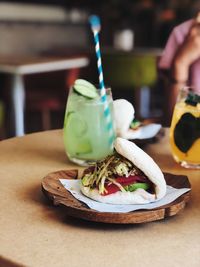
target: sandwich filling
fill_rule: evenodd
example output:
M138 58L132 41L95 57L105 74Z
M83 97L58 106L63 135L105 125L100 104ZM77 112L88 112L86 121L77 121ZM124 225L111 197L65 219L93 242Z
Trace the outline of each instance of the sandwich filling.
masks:
M110 195L119 191L124 192L133 192L138 189L142 189L152 194L155 194L155 190L154 185L143 172L132 163L132 162L116 152L114 154L107 157L105 159L98 162L94 166L87 168L84 172L81 180L82 186L92 190L96 189L101 196L106 196Z

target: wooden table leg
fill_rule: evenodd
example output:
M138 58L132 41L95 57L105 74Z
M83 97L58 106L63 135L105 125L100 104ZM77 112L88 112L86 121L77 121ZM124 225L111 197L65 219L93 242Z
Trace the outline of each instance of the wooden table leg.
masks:
M11 92L12 104L14 125L15 129L15 134L16 136L20 136L24 135L24 108L25 96L25 92L23 78L20 74L14 74L12 80L11 88Z

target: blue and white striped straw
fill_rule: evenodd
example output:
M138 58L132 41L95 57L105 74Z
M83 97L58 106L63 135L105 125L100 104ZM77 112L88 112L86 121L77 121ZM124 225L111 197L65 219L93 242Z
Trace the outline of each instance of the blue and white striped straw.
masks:
M103 74L103 70L102 65L100 48L99 35L100 28L101 28L99 16L93 15L89 17L89 21L91 25L91 28L94 35L95 47L96 54L97 58L97 63L99 75L100 92L101 96L101 101L103 102L104 106L104 115L106 120L106 124L107 130L109 133L109 144L113 146L114 136L113 123L112 123L110 110L107 99L104 81Z

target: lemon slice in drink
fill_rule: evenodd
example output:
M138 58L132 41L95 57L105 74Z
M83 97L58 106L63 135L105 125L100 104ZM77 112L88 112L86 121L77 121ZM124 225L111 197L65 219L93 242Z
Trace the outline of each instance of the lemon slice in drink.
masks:
M98 96L96 87L94 85L87 81L82 79L77 79L75 82L73 87L75 92L76 92L81 95L91 99L96 98Z
M66 127L72 131L73 135L77 137L80 137L86 133L87 129L87 125L85 121L75 112L72 111L67 114L67 118L65 122Z
M76 155L78 155L90 153L92 152L92 147L90 142L88 138L85 138L81 140L82 141L77 142L76 151Z
M65 121L65 129L69 129L67 130L71 132L67 134L71 136L71 140L73 141L75 149L77 155L84 154L92 152L92 146L89 139L86 137L83 136L87 133L87 125L85 121L75 112L71 111L73 112L69 112Z

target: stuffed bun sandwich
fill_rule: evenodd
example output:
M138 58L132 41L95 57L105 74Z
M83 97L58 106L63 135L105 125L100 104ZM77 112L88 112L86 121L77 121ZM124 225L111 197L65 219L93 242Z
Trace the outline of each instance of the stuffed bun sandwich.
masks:
M135 144L125 139L118 137L115 141L114 146L115 150L114 154L107 157L103 160L97 162L95 166L91 166L86 169L85 170L81 179L81 190L84 195L92 199L103 203L118 204L143 204L156 201L164 197L166 193L166 184L163 173L153 159Z

